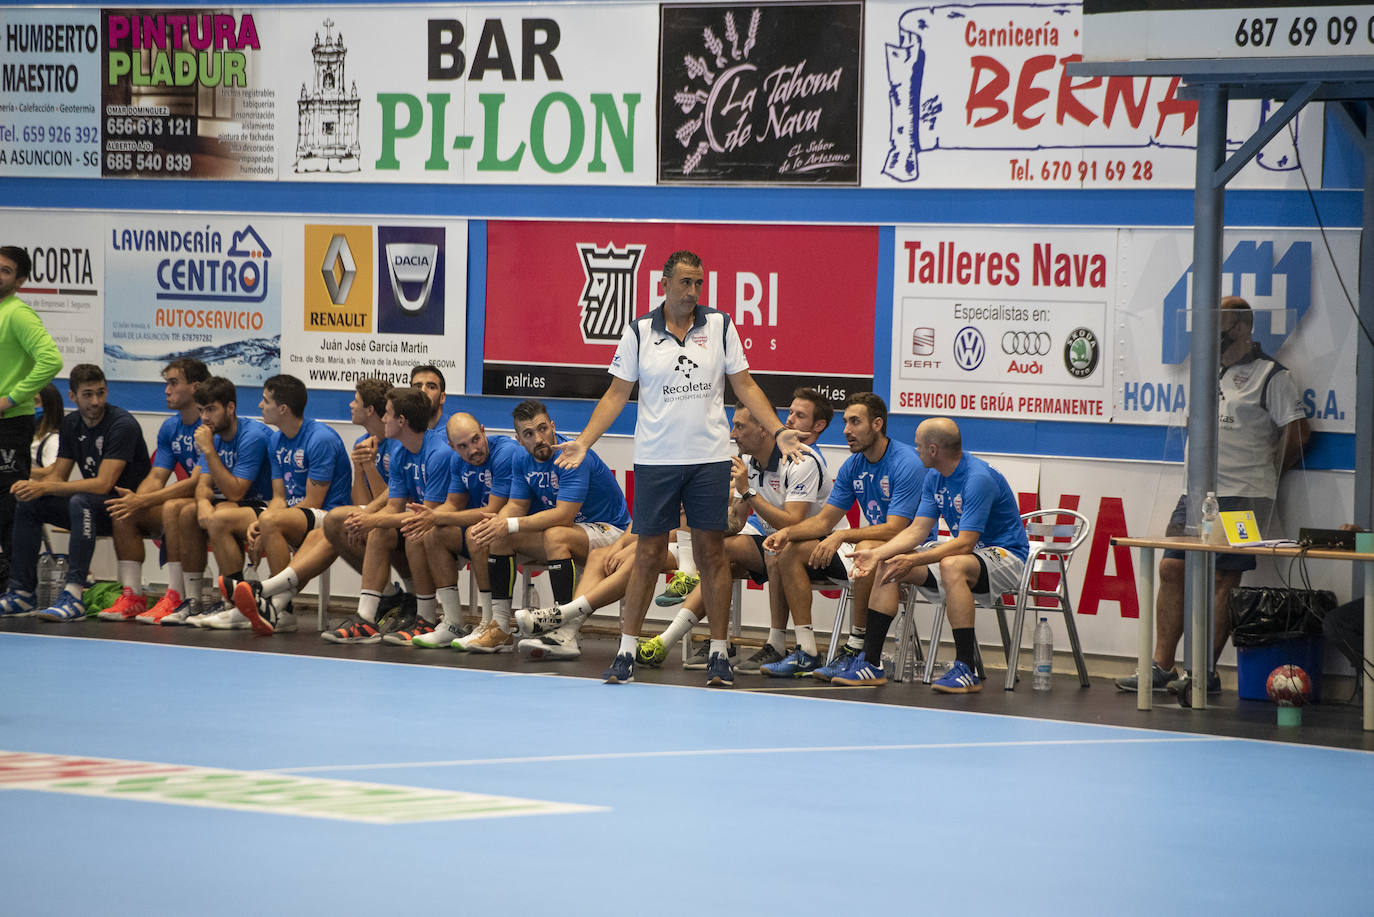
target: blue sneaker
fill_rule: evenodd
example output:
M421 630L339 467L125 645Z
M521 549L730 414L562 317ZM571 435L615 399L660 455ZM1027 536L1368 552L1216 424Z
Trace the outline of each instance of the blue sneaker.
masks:
M808 655L799 647L778 662L761 665L761 671L770 677L809 677L820 666L821 660L820 654Z
M38 611L36 616L43 620L58 622L66 622L78 620L84 618L86 614L86 608L82 600L64 589L52 606Z
M977 693L982 690L980 680L967 664L957 660L943 676L932 683L933 690L940 693L957 694Z
M707 686L732 687L734 682L734 675L727 654L716 653L711 655L708 664L708 677Z
M0 595L0 616L12 616L16 617L32 615L35 609L35 598L33 594L22 590L10 590Z
M843 670L831 676L831 684L847 686L881 686L887 683L885 672L880 666L868 662L864 653L860 652L848 658L847 663Z
M634 677L634 656L629 653L621 653L616 656L611 665L602 675L605 684L624 684L632 682Z
M818 680L829 682L835 675L844 671L853 656L860 655L862 651L854 649L846 645L842 648L832 664L824 666L819 666L812 671L812 677Z

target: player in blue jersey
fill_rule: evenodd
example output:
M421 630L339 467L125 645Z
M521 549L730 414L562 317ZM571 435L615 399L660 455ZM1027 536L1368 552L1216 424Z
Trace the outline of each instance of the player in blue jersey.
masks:
M410 374L410 386L423 392L430 401L431 407L428 429L437 429L442 419L444 405L446 398L446 380L441 370L437 366L425 364L413 367Z
M845 437L852 455L838 471L826 505L817 514L796 525L777 531L764 540L764 549L778 552L777 564L794 622L798 648L781 661L761 666L763 673L776 677L802 677L810 675L839 684L883 684L887 679L881 669L881 646L896 606L875 608L870 596L874 583L872 575L856 575L851 558L855 549L880 545L907 527L914 515L926 475L913 449L886 436L887 406L878 395L866 392L853 394L846 400L843 416ZM812 581L852 583L853 626L842 654L829 666L822 666L811 624ZM858 528L836 527L856 501L864 523ZM869 626L870 618L880 623L877 629Z
M855 553L855 571L877 576L879 584L895 593L899 583L913 583L928 589L937 587L943 597L956 646L956 662L932 687L940 693L971 693L982 690L977 670L977 649L974 628L975 596L981 596L987 605L997 596L1018 590L1029 548L1016 496L1003 476L983 460L963 452L959 427L950 418L931 418L918 425L914 441L922 463L936 473L927 475L919 506L910 527L885 544ZM942 518L952 537L947 541L925 544Z
M0 596L0 616L34 612L37 563L44 522L69 528L69 569L64 590L52 606L36 611L42 620L73 621L86 616L82 597L97 536L112 534L112 523L106 507L117 486L133 490L152 468L140 426L130 413L107 402L108 387L102 369L92 364L78 364L71 369L69 396L78 408L63 419L59 433L59 450L52 474L42 480L16 481L10 488L17 500L8 591ZM68 480L73 468L79 472L80 480Z
M555 602L561 605L573 601L578 567L585 564L589 551L614 543L631 524L623 490L605 463L589 449L575 469L564 469L555 465L560 438L544 404L526 399L512 411L517 441L526 449L512 464L510 498L498 513L490 514L470 530L470 545L488 550L493 616L490 624L453 644L455 648L479 652L495 652L513 648L512 599L517 553L546 565Z
M168 590L152 608L147 607L142 577L145 554L144 540L176 527L178 515L194 500L196 453L194 433L200 422L199 409L194 399L196 388L210 376L206 365L198 359L183 357L171 361L162 369L167 407L175 413L165 419L158 430L152 469L135 490L116 488L117 497L106 503L113 525L113 536L119 578L124 587L120 598L99 617L105 620L135 620L154 625L183 606L185 594L198 594L199 581L189 591L179 558L167 557Z
M470 558L465 541L466 531L489 514L499 513L509 498L512 460L525 454L518 443L509 436L487 434L484 426L470 413L456 413L447 423L447 436L455 455L450 461L448 492L444 503L436 508L412 506L412 515L403 529L412 570L424 567L434 583L442 617L433 632L412 639L412 646L443 649L465 635L457 583L460 559ZM479 628L493 619L491 590L485 553L481 551L481 561L471 564L480 599L482 616Z

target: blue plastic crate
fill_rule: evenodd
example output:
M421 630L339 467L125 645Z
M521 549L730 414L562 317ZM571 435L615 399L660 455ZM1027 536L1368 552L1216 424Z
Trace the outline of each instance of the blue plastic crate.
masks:
M1264 646L1237 648L1238 694L1240 698L1250 700L1268 700L1266 685L1269 674L1279 665L1290 664L1299 666L1307 672L1311 680L1313 690L1312 703L1321 702L1321 678L1323 659L1323 642L1321 636L1309 636L1287 640Z

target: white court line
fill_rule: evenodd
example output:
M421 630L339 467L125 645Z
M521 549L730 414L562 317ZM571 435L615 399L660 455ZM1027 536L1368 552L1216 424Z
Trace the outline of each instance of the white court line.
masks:
M412 762L392 762L368 764L321 765L265 769L264 773L280 774L337 771L482 766L487 765L538 764L573 761L787 754L956 749L1014 747L1198 743L1205 742L1237 742L1246 740L1227 737L1205 736L1169 736L1148 738L1078 739L926 743L877 745L773 747L762 748L688 749L632 752L616 752Z

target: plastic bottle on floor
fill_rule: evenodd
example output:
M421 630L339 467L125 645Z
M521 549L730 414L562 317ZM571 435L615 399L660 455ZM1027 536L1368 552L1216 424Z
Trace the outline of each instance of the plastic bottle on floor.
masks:
M35 590L36 596L35 600L37 608L42 609L52 605L54 596L53 585L56 562L54 556L48 552L43 552L37 562L36 586Z
M1033 691L1049 691L1052 685L1053 636L1047 617L1041 617L1034 631L1034 667L1032 685Z

